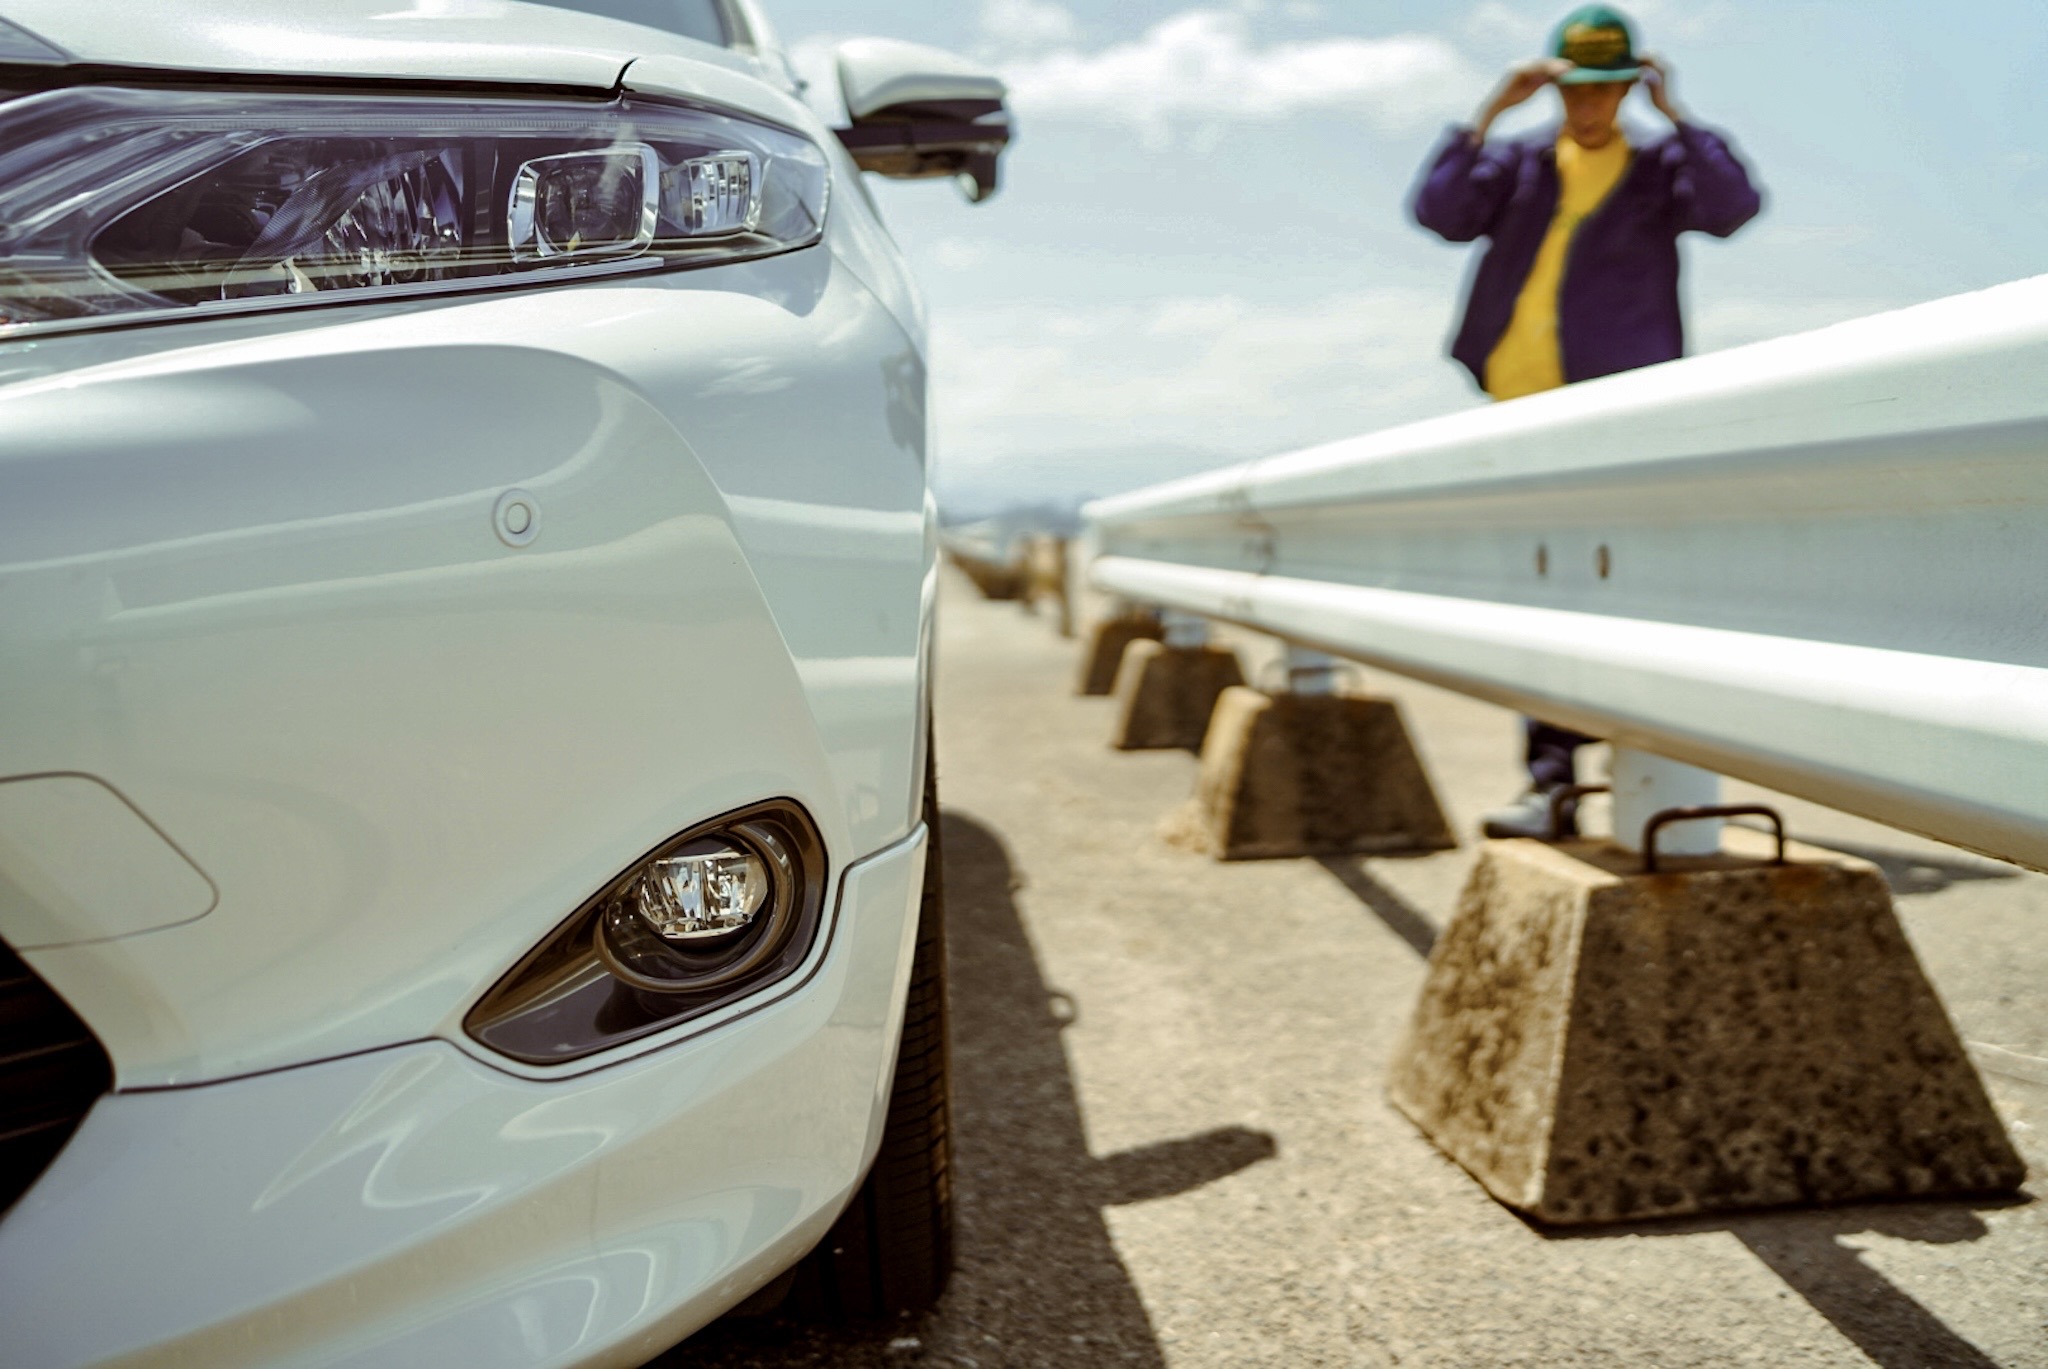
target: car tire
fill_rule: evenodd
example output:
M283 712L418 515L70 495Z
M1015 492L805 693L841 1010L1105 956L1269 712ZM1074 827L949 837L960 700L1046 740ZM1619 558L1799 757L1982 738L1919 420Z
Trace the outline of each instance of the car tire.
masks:
M928 842L911 979L885 1127L876 1160L848 1206L819 1246L798 1265L788 1307L803 1316L834 1321L892 1317L928 1311L944 1291L952 1266L950 1047L943 881L935 776L928 760L925 795Z

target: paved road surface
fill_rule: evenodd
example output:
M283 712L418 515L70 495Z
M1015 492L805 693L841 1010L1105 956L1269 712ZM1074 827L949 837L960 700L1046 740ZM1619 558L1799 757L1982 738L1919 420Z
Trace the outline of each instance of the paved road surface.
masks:
M1298 1366L2048 1366L2048 1202L1910 1204L1662 1223L1576 1236L1545 1235L1495 1204L1383 1101L1382 1072L1473 852L1423 858L1214 864L1161 843L1157 820L1189 792L1195 761L1184 754L1115 755L1104 747L1111 704L1070 695L1075 649L1012 605L982 602L954 578L943 601L938 730L954 962L961 1266L939 1312L919 1323L817 1335L771 1321L714 1326L663 1364ZM1894 882L1905 923L2036 1176L2048 1176L2048 880L1792 801L1794 833L1880 859ZM1499 710L1388 677L1370 677L1402 701L1447 808L1462 831L1516 787L1514 719Z

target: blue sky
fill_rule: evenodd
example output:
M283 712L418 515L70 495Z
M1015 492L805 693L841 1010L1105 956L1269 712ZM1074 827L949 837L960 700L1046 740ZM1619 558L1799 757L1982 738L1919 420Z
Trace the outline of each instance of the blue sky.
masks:
M1537 53L1565 5L1509 0L1171 3L1166 0L770 0L774 16L808 72L827 71L833 41L866 33L928 42L987 59L1010 81L1020 130L998 198L971 208L945 183L875 184L893 230L919 268L933 312L942 498L965 511L1010 498L1077 497L1418 418L1480 402L1443 352L1468 254L1408 225L1402 203L1418 167L1447 122L1469 118L1507 63ZM1637 0L1641 44L1674 64L1678 98L1700 121L1727 131L1768 192L1766 215L1728 243L1688 239L1686 276L1695 351L1713 350L2048 271L2048 16L2039 0L1985 0L1949 7L1895 0ZM1648 132L1665 126L1638 94L1632 119ZM1547 93L1522 123L1548 114Z

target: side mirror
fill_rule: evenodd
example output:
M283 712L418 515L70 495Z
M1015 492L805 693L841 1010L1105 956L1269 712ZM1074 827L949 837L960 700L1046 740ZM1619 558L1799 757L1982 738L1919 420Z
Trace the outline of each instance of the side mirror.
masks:
M955 177L971 203L987 199L998 187L999 159L1012 137L1004 84L992 71L942 50L896 40L858 39L841 44L836 52L839 80L852 126L835 131L861 169L900 179Z

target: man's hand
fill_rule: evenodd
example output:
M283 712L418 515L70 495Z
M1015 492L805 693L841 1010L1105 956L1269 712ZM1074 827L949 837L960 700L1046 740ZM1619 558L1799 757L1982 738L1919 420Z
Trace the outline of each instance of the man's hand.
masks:
M1648 95L1655 108L1676 125L1684 121L1684 116L1671 95L1672 70L1664 60L1649 54L1639 54L1637 60L1643 71L1642 80Z
M1494 94L1475 120L1473 134L1474 142L1483 142L1492 123L1505 111L1526 101L1551 84L1561 75L1571 70L1573 64L1563 59L1547 58L1527 62L1511 68Z

